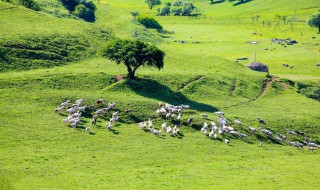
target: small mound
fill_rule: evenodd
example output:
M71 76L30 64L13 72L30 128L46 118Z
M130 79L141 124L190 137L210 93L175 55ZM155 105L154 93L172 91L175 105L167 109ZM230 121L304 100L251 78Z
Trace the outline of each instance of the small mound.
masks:
M252 70L260 72L269 72L269 71L268 67L264 64L259 62L252 62L250 63L246 66Z

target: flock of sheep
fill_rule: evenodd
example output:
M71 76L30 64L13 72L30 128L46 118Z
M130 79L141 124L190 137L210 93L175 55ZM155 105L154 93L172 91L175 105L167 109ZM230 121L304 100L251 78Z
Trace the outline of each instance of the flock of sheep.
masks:
M276 141L280 143L284 141L289 145L294 147L301 148L305 146L311 151L320 148L320 146L307 138L303 132L291 130L287 129L287 132L291 137L301 135L304 139L304 143L288 141L286 135L278 133L274 135L272 131L261 127L258 129L248 126L246 127L248 134L242 133L238 130L242 128L242 122L235 118L233 118L233 122L229 122L224 113L225 112L219 111L214 113L217 118L216 122L210 120L208 114L200 114L206 121L204 122L200 131L204 135L214 140L221 140L228 144L230 143L230 135L236 138L247 140L249 134L255 135L261 134L265 137ZM146 121L138 123L139 128L146 131L149 131L155 135L159 136L163 132L174 137L179 137L180 133L180 127L183 123L182 117L184 110L190 109L190 105L185 105L175 106L167 103L163 104L160 101L159 107L156 111L157 116L164 119L160 129L155 128L153 123L150 118ZM91 109L91 110L103 102L103 99L96 100L96 105L92 105L87 108L87 106L81 106L85 98L80 98L82 99L76 100L74 104L71 104L69 100L61 103L59 107L55 109L55 112L59 112L64 111L68 114L67 118L63 118L62 122L67 123L73 128L77 127L81 121L81 116L87 109ZM105 107L95 110L92 119L91 124L95 126L100 115L105 115L105 113L115 109L116 102L110 102L107 107ZM112 129L112 125L119 120L119 111L115 111L111 116L110 120L106 123L105 127L111 131ZM185 125L188 126L196 121L194 116L193 116L187 119ZM263 119L257 118L259 126L266 126L266 123ZM85 127L85 132L92 133L90 127ZM131 108L125 111L126 114L131 113ZM173 128L168 124L173 123ZM260 146L262 146L262 142L260 142Z

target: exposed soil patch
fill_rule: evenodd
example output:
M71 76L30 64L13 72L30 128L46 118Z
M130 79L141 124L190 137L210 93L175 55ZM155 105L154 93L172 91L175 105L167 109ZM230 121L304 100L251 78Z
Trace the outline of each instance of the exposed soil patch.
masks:
M192 83L202 79L204 78L204 75L200 75L198 76L192 80L191 80L184 84L179 88L179 91L181 91L185 88Z
M120 75L116 75L115 78L116 82L118 82L126 78L125 77L125 76Z

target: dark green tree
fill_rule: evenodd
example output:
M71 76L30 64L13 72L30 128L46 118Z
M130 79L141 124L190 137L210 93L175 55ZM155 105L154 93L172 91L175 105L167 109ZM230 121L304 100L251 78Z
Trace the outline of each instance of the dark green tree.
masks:
M25 7L33 10L38 11L40 10L40 5L34 1L32 0L21 0L17 1L20 2L18 3Z
M139 67L143 66L147 66L154 67L158 68L159 70L163 68L164 64L163 60L165 53L154 45L152 45L142 42L135 40L130 40L116 39L108 41L104 48L102 50L102 56L115 62L118 64L123 63L127 68L128 74L128 78L135 79L135 73Z
M79 1L77 0L60 0L60 1L65 8L70 12L68 13L72 13L75 9L76 6L79 5Z
M161 4L161 1L159 0L144 0L145 3L148 4L149 8L151 9L154 7L152 6L159 5Z
M315 14L311 15L307 22L309 26L314 27L318 27L319 31L320 34L320 10L318 10Z

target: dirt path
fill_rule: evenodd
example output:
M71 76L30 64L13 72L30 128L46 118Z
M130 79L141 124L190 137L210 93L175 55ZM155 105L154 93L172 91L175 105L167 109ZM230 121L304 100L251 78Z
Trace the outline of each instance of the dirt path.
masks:
M279 82L279 77L273 76L272 76L271 80L266 81L265 83L262 91L261 94L254 99L246 102L244 102L234 105L226 107L222 107L221 109L230 108L239 106L253 102L258 100L264 96L267 92L271 85L274 81L278 81L283 88L285 90L289 89L288 88L286 84L282 82ZM232 87L232 89L234 89L237 87Z
M196 79L191 80L188 82L184 84L180 87L178 91L182 91L183 90L192 83L198 81L198 80L202 80L204 77L204 75L200 75L195 78Z

